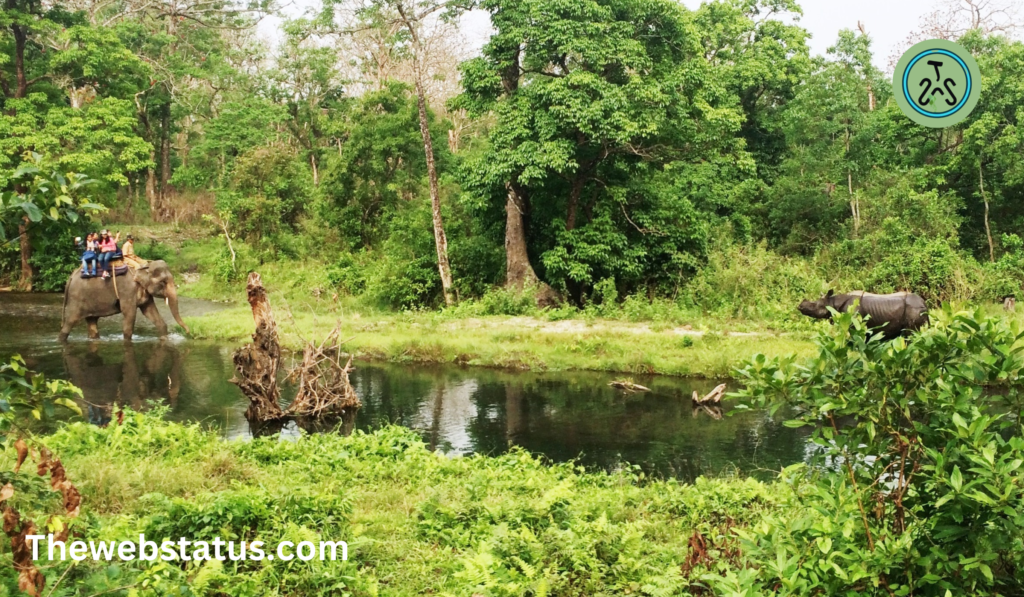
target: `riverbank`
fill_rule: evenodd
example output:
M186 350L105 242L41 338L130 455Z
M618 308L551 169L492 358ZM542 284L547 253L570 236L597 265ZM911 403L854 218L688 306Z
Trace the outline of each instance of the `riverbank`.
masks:
M223 441L199 428L163 421L158 414L126 413L123 423L101 428L78 422L43 440L59 456L82 497L82 514L72 525L82 539L135 540L141 532L151 539L263 541L269 553L279 541L346 541L349 561L188 562L183 566L125 561L115 566L87 560L68 570L68 563L45 569L48 591L58 579L77 594L93 594L119 587L141 597L170 594L185 582L196 595L375 595L658 594L679 591L726 562L713 563L687 544L697 531L709 540L709 550L727 549L733 529L744 528L779 508L788 490L783 484L734 479L699 480L693 485L646 479L627 470L616 474L584 473L571 464L548 465L520 450L498 457L449 458L429 451L413 432L396 427L344 437L333 434L311 435L283 443L275 437L248 441ZM13 451L5 451L1 467L11 471ZM34 478L34 466L19 475Z
M452 317L437 313L365 314L340 308L332 311L294 310L278 301L274 308L284 346L300 350L304 340L320 340L338 324L347 351L360 359L401 363L442 363L540 371L588 370L635 374L655 374L713 378L729 378L736 367L756 354L809 356L815 348L807 335L761 331L734 332L693 329L690 325L677 326L665 323L635 323L601 319L573 319L550 321L535 317L484 316L480 317ZM195 338L243 343L252 335L254 325L249 307L234 306L207 317L186 318Z

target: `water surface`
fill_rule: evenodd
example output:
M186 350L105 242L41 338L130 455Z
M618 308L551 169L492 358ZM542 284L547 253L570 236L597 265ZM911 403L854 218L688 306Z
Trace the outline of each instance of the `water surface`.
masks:
M627 393L607 386L617 376L592 372L528 373L450 366L431 367L358 362L351 380L364 405L353 418L341 423L342 431L371 430L393 422L416 430L430 447L452 455L498 454L516 445L556 461L576 459L585 466L610 470L631 462L650 474L690 480L701 474L741 473L765 476L785 465L805 459L806 437L757 411L721 412L691 406L691 391L706 393L716 382L668 377L638 377L633 380L653 389L648 393ZM174 334L161 342L149 321L139 317L135 343L122 343L119 317L100 320L101 340L86 340L84 324L76 328L67 347L55 341L60 325L60 295L0 294L0 357L20 352L32 367L54 377L67 378L84 390L83 414L97 424L106 423L119 405L143 410L157 404L166 407L171 420L201 422L231 439L269 431L251 428L244 416L247 400L229 380L233 374L231 359L235 344L193 341ZM219 308L215 303L182 299L183 316L211 314ZM301 432L293 422L280 431L285 439Z

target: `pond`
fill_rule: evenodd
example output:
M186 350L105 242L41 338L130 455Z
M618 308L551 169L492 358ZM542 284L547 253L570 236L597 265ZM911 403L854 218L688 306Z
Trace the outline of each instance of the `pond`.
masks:
M358 362L350 380L364 405L352 419L343 423L342 431L374 429L393 422L416 430L430 447L451 455L496 454L516 445L555 461L575 460L587 467L611 470L630 462L649 474L691 480L700 474L738 474L766 476L807 456L806 436L757 411L718 412L691 406L691 392L707 393L717 382L671 377L637 377L633 380L653 389L648 393L627 393L607 386L615 375L589 372L530 373L452 366L418 366ZM175 334L161 342L149 321L139 317L134 344L122 343L118 317L100 321L101 340L87 341L83 324L76 328L67 347L57 343L61 302L60 295L0 293L0 358L20 352L32 367L50 376L68 379L84 390L83 415L98 425L107 422L118 405L141 409L162 404L172 420L201 422L229 438L249 437L254 433L244 416L248 401L229 380L233 375L231 356L236 344L194 341ZM203 316L222 308L213 302L182 299L182 316ZM301 432L291 424L282 430L284 440Z

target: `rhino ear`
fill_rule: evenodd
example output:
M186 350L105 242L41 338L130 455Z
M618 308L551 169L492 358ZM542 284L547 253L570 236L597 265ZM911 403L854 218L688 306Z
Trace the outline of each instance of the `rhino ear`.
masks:
M827 292L826 297L826 298L830 298L834 295L834 291L835 290L831 289Z

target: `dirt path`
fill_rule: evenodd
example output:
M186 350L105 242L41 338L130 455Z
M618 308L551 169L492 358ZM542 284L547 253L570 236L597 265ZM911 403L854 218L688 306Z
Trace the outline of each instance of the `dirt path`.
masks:
M551 321L530 317L511 317L499 319L470 318L449 323L444 326L454 331L461 329L529 329L544 333L567 334L598 333L621 333L638 335L670 333L675 335L701 337L709 332L694 330L691 325L686 325L658 330L652 329L649 324L611 321L604 320L594 322L578 319ZM724 330L714 332L724 336L747 337L783 335L767 332L745 332Z

